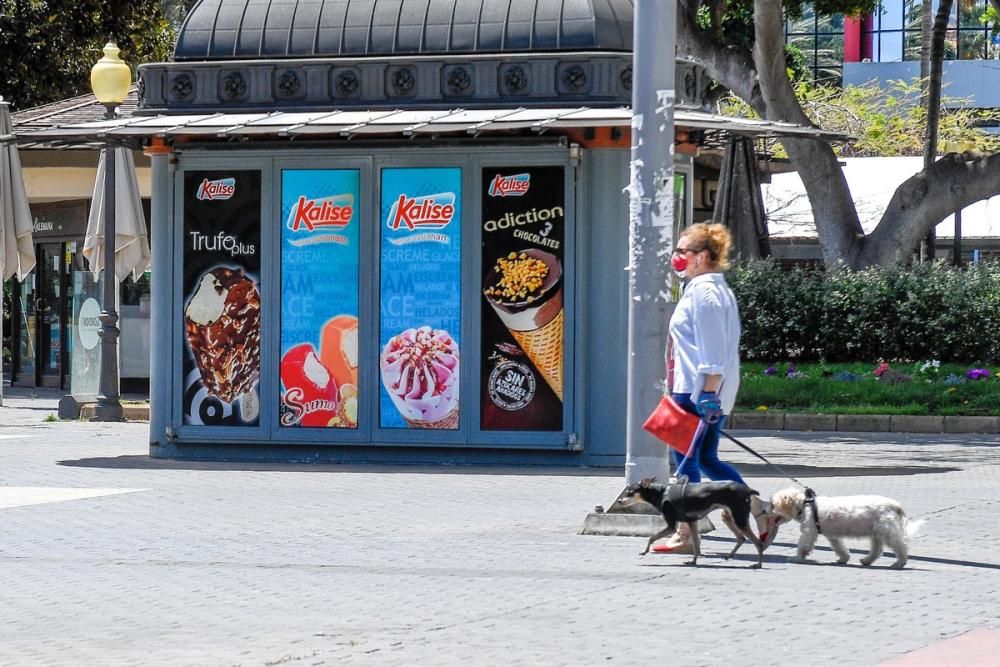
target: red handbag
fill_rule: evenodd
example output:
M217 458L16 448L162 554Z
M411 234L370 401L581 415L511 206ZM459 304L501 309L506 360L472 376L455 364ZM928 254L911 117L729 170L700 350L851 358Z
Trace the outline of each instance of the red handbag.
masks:
M669 395L663 397L643 425L644 429L683 455L687 454L692 444L700 422L700 417L682 409Z

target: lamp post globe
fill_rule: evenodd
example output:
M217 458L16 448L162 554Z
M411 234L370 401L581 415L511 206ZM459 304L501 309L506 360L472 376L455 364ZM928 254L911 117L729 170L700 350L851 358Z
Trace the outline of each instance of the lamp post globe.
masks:
M98 102L104 105L118 105L126 98L131 84L132 74L130 68L119 56L120 50L114 42L108 42L103 49L104 56L94 65L91 71L91 88Z
M116 308L117 294L117 281L115 273L116 227L115 176L115 147L110 139L104 150L103 246L102 251L103 304L100 318L101 357L99 390L93 421L124 421L124 413L120 400L118 350L119 330L117 326L119 318ZM107 119L114 119L115 108L124 101L131 85L131 70L119 56L120 50L112 41L103 48L104 55L91 69L91 87L98 102L105 106Z

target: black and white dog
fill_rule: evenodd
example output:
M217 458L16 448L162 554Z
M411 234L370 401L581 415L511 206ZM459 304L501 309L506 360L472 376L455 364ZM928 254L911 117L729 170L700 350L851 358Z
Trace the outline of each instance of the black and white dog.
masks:
M726 558L731 558L748 538L758 550L758 561L752 567L758 568L762 566L764 545L752 531L749 524L753 498L758 497L758 492L743 484L729 481L688 483L682 478L680 482L669 485L656 483L650 478L625 488L620 499L628 505L642 500L658 509L666 522L666 528L650 537L645 549L640 555L646 555L655 541L674 534L678 523L688 523L693 557L687 564L696 566L700 550L700 539L696 523L716 509L723 509L723 520L738 539L736 545Z

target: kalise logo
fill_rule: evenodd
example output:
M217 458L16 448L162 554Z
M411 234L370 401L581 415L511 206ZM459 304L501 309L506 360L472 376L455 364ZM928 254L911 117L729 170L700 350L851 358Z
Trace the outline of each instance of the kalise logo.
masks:
M298 231L303 227L310 232L320 227L330 227L341 228L348 225L353 216L354 210L354 196L350 194L342 194L316 199L310 199L305 196L300 196L296 205L291 209L286 223L288 228L293 231Z
M505 176L501 174L496 174L488 189L488 194L493 197L522 196L528 192L530 185L530 173L522 173L513 175Z
M455 214L455 205L456 195L450 192L416 197L409 197L405 194L400 194L398 200L393 203L386 222L389 229L398 230L402 224L408 230L414 230L420 228L437 229L446 227L452 220Z
M223 200L230 199L235 193L236 184L235 178L229 178L214 180L204 179L198 189L196 196L198 200Z

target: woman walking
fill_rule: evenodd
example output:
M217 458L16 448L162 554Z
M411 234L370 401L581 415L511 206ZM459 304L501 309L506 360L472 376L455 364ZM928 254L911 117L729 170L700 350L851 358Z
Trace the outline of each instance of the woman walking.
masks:
M720 224L698 223L684 230L677 243L671 258L672 267L688 281L669 323L668 367L672 370L671 395L682 408L701 417L705 424L687 459L673 451L677 477L686 476L691 483L699 483L702 471L712 480L727 480L745 483L739 473L731 466L718 458L720 431L733 408L739 387L739 343L741 328L736 300L722 273L729 265L728 259L732 243L727 227ZM679 524L677 531L667 543L653 550L677 553L690 553L687 524Z

